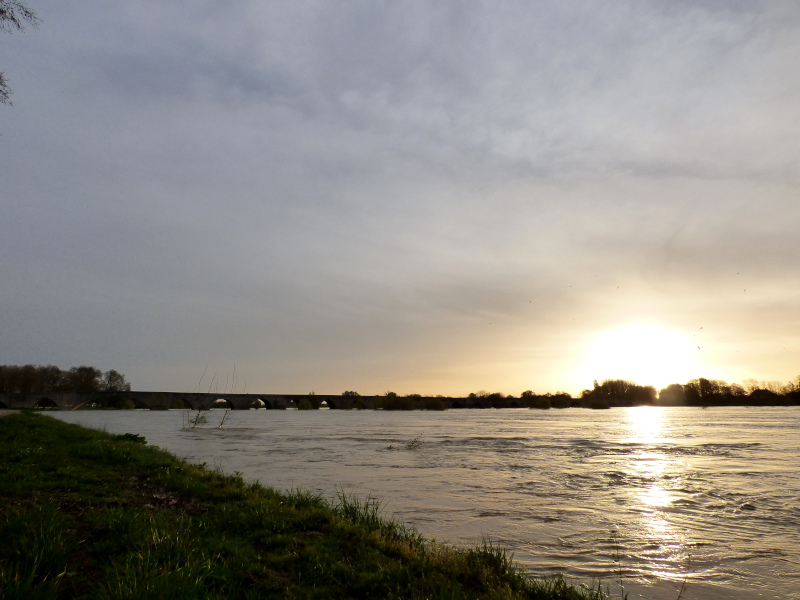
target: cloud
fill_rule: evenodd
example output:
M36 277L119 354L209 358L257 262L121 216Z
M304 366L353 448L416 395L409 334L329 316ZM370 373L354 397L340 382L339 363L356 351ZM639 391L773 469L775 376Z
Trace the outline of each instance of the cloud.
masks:
M161 385L185 386L197 364L249 361L263 385L277 377L288 388L314 373L319 386L344 384L341 372L373 386L416 382L441 391L472 370L492 380L477 387L523 385L524 371L545 371L554 386L575 348L596 329L631 314L686 323L725 298L740 272L790 306L797 269L798 119L800 12L793 2L625 2L566 5L557 2L441 5L413 1L384 4L135 2L90 8L41 3L42 28L13 38L2 68L15 81L16 107L3 115L0 155L10 175L3 184L2 269L15 285L4 292L6 361L80 362L120 360L110 365ZM766 322L767 304L742 305L732 302L730 331L745 317ZM619 299L618 287L636 292Z

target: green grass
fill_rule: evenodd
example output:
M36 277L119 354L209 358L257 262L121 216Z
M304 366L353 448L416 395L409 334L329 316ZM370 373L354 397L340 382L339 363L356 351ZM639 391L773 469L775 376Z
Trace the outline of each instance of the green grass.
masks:
M341 493L335 503L305 492L280 492L181 461L168 453L146 445L140 435L116 436L64 423L45 416L23 413L0 419L0 597L7 599L85 598L90 599L418 598L453 599L484 598L508 599L519 598L575 600L604 598L602 591L570 586L561 578L533 579L522 573L505 549L487 542L475 548L459 549L425 540L416 530L381 516L379 503L372 499L363 500Z

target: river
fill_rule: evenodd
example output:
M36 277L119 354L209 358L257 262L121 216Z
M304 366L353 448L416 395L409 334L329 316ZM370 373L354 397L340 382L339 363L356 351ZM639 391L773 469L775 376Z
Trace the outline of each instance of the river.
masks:
M231 411L221 429L217 428L225 411L207 411L208 424L187 429L185 411L82 411L49 413L63 420L117 433L132 432L182 457L279 488L300 488L332 497L339 491L381 499L385 513L419 529L426 537L457 544L474 544L486 537L512 550L516 560L534 574L562 573L573 583L603 582L618 599L621 583L630 599L676 600L683 585L682 599L800 599L800 407L641 408L537 410L519 409L392 412L384 411Z

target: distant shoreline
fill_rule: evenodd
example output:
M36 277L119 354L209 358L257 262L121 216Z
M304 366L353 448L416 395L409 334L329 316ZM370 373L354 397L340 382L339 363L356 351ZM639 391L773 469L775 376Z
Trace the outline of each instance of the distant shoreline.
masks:
M687 398L682 401L644 398L632 394L630 398L618 397L612 393L596 394L602 387L577 399L564 393L515 397L492 394L481 396L456 397L412 395L404 396L316 395L204 393L156 392L134 391L110 392L42 392L22 394L0 393L0 410L17 409L38 409L71 410L102 408L165 410L172 409L205 410L213 408L226 408L234 410L259 409L289 409L312 410L323 408L342 410L357 409L398 411L417 410L506 409L510 408L549 409L582 408L599 410L620 407L651 406L660 407L682 406L695 407L730 406L747 406L752 407L800 405L800 396L797 392L781 395L761 390L749 395L718 395L701 398Z

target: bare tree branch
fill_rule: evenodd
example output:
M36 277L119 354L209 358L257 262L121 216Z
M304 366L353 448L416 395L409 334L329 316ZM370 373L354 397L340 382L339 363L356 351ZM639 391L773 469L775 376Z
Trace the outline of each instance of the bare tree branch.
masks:
M39 25L40 21L35 11L30 9L20 2L15 0L0 0L0 31L4 31L10 33L15 30L19 31L23 31L26 23L35 28Z
M10 33L14 31L24 31L26 23L35 28L37 28L40 22L36 12L30 9L22 3L16 0L0 0L0 31ZM2 72L0 72L0 104L12 105L10 98L12 91L7 82Z

